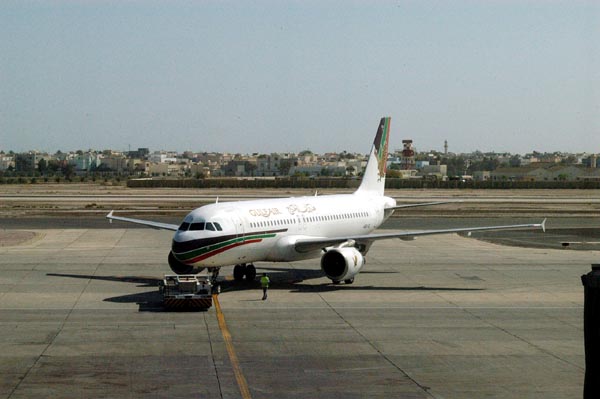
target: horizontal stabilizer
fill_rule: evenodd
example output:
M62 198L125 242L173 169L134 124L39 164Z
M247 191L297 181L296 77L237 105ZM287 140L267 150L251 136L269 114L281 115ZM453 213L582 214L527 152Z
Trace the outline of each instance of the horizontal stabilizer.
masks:
M421 207L425 206L429 206L445 204L457 203L461 203L464 201L460 200L456 200L458 201L447 201L431 202L425 203L409 204L397 205L393 207L384 208L387 210L393 210L405 208Z

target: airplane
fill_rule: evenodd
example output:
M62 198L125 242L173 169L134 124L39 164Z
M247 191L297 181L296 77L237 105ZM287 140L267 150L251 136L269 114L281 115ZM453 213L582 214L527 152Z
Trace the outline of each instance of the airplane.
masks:
M207 268L215 283L221 267L234 265L233 276L236 281L246 280L253 281L256 276L255 262L287 262L319 258L322 271L335 285L343 281L350 285L365 264L365 258L372 244L378 240L394 238L409 241L420 236L490 230L504 230L545 228L545 218L543 223L383 233L372 233L397 210L411 207L436 205L448 202L433 202L398 205L394 199L384 195L384 190L391 117L383 117L380 121L361 183L355 193L343 194L254 200L233 202L218 202L200 207L190 212L179 225L115 216L112 211L107 215L107 219L134 223L175 232L168 258L169 267L177 274L196 274Z

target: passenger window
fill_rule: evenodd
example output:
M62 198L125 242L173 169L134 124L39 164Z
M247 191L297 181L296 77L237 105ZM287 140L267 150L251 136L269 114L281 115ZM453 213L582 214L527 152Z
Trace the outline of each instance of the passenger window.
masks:
M192 231L200 231L204 230L205 224L204 222L199 222L197 223L192 223L190 226L189 230Z
M207 221L205 228L207 229L205 230L215 231L215 228L212 223L208 222Z
M217 230L217 231L221 231L223 230L220 224L216 222L214 222L214 225Z

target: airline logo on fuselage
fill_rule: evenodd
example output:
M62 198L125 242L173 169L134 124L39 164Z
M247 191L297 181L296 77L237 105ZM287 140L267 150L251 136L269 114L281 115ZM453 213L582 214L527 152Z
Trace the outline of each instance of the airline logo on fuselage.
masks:
M315 206L314 206L310 204L299 205L291 205L287 207L288 211L291 215L293 215L297 213L310 213L315 211L316 210Z
M255 217L260 216L267 218L273 215L280 215L281 211L277 208L264 208L262 209L253 209L249 210L250 215Z
M287 210L290 215L302 214L311 213L316 211L316 207L311 204L307 204L299 205L293 204L286 207ZM268 218L272 216L282 215L282 211L278 208L261 208L259 209L250 209L249 212L250 215L256 217L263 217Z

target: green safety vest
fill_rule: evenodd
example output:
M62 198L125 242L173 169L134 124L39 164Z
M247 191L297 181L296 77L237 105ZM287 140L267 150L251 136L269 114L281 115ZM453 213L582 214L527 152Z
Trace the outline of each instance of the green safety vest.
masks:
M269 277L265 276L262 276L260 280L262 287L266 287L268 288L270 280Z

